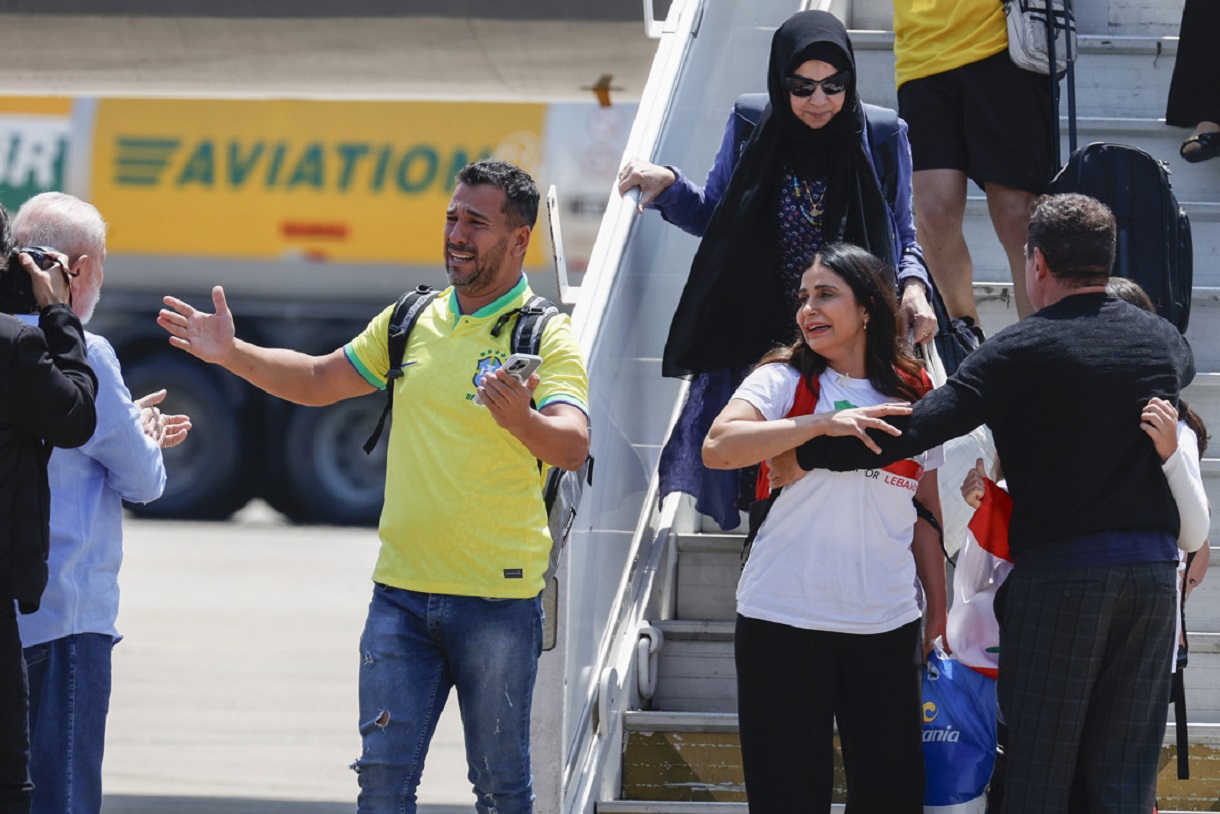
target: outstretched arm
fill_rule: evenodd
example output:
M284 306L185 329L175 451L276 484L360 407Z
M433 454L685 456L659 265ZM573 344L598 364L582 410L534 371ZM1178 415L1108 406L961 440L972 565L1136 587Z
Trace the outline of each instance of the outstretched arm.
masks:
M798 465L807 470L822 468L838 471L881 467L925 451L971 431L985 421L981 399L954 377L943 386L930 392L915 404L909 416L894 416L888 419L889 430L869 429L868 436L881 451L877 453L851 439L816 437L797 448Z
M215 313L207 313L173 297L164 297L165 308L160 311L157 321L170 335L170 344L208 362L217 364L272 395L303 405L320 406L372 392L375 388L364 379L348 361L341 347L324 356L314 356L286 349L263 348L235 338L234 321L221 287L217 285L212 292Z
M904 415L910 411L909 405L897 403L776 419L768 422L756 407L742 399L732 399L714 421L703 446L704 465L713 469L734 469L771 459L795 448L811 438L824 435L855 437L875 451L876 446L866 433L870 428L886 432L896 432L881 420L881 416Z

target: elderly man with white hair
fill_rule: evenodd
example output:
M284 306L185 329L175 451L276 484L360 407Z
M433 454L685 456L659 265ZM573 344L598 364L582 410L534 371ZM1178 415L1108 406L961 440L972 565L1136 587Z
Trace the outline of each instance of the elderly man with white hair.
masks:
M147 502L161 496L166 477L160 449L182 442L191 427L187 416L163 416L155 406L166 396L164 390L134 401L124 383L115 351L105 339L86 330L87 356L98 380L96 431L81 448L56 450L47 467L51 491L49 581L38 612L18 619L30 689L30 774L34 784L32 814L96 814L102 809L101 767L111 684L111 650L120 637L115 628L119 595L117 577L122 558L122 501ZM72 309L83 324L88 323L100 298L104 273L106 224L95 207L71 195L47 191L24 203L12 223L17 246L51 246L68 257Z

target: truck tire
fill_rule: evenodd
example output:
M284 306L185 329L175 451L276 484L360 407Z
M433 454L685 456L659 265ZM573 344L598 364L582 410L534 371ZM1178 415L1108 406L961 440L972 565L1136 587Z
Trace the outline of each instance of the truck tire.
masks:
M243 410L243 398L236 381L226 382L202 363L184 354L158 353L135 362L124 371L125 380L135 399L162 388L169 392L159 408L164 412L190 415L192 428L187 440L180 445L163 451L167 482L162 498L147 504L128 504L128 508L137 515L152 518L214 520L226 519L250 500L257 475L258 458L248 452L248 428L241 422L248 410Z
M295 522L337 525L376 525L383 504L388 426L373 454L365 454L363 445L375 426L385 402L384 393L375 393L323 407L284 405L281 441L271 453L268 502Z

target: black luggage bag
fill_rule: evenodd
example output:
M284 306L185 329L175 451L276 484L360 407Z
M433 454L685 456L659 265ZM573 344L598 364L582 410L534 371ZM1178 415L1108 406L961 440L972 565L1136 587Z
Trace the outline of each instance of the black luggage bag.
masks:
M1161 315L1185 332L1189 321L1193 275L1193 250L1189 220L1173 193L1165 164L1140 149L1123 144L1093 143L1075 151L1051 183L1051 193L1078 192L1098 199L1111 209L1117 221L1117 249L1113 274L1133 280L1145 290Z
M1173 193L1166 163L1137 148L1128 145L1098 142L1076 149L1074 66L1069 56L1066 78L1067 84L1070 157L1051 183L1048 191L1052 193L1079 192L1098 199L1112 209L1117 221L1117 250L1113 274L1133 280L1146 291L1160 314L1185 333L1189 320L1193 279L1193 248L1188 217ZM1056 119L1058 123L1058 77L1051 71ZM1064 4L1068 19L1072 13L1070 0ZM1049 59L1054 60L1053 44ZM1054 15L1047 15L1048 21L1054 21Z

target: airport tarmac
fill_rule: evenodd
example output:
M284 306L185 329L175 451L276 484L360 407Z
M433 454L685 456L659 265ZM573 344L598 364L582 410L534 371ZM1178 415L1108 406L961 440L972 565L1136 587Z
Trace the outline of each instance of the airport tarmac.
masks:
M126 519L119 629L124 637L114 651L113 688L104 765L105 814L348 814L355 811L357 777L349 767L360 751L357 723L358 641L368 603L377 544L375 528L293 527L264 505L254 505L226 524ZM456 814L473 810L456 701L451 697L428 755L419 795L419 814Z

